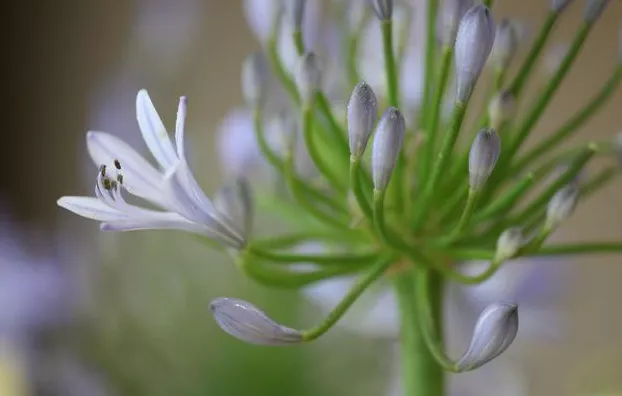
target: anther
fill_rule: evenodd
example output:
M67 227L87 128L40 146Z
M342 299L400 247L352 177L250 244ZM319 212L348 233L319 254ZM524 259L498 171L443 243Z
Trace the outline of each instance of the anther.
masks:
M114 165L117 170L121 170L121 165L119 161L120 160L115 159L114 161Z

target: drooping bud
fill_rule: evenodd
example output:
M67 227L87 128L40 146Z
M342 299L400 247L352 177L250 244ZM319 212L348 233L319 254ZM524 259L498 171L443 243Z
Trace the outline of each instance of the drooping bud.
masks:
M484 309L477 320L469 348L457 363L456 368L460 371L469 371L478 368L492 360L505 351L512 343L517 333L519 324L518 315L518 306L515 304L507 304L495 303Z
M584 10L583 20L587 23L594 23L600 16L609 2L609 0L588 0L586 6Z
M484 128L477 135L471 147L469 155L469 185L472 190L480 190L485 184L493 170L499 157L501 147L500 144L500 139L496 132L492 129Z
M455 56L457 87L457 99L464 102L469 98L484 65L491 51L494 42L495 32L494 20L490 11L486 6L481 4L473 7L465 13L459 25L455 46Z
M546 214L546 221L545 228L552 230L557 228L563 222L572 214L578 201L579 193L579 185L576 183L570 183L555 193L555 194L548 203Z
M565 9L572 1L573 0L551 0L550 5L550 10L554 12L559 13Z
M372 147L372 156L371 160L373 184L376 190L384 190L387 186L389 182L399 154L405 133L405 122L404 117L400 111L394 107L390 107L386 109L377 125Z
M347 118L350 150L351 156L358 157L363 155L372 132L377 112L377 99L371 87L366 82L359 82L355 87L348 103L347 110Z
M544 55L543 64L543 71L547 76L551 76L555 74L558 70L561 64L568 53L570 47L568 43L562 43L558 44L552 48Z
M301 98L306 105L309 105L313 103L315 95L321 83L321 71L320 62L317 56L314 53L308 52L301 56L298 63L295 77Z
M492 98L488 108L488 113L491 127L496 130L497 130L501 127L503 123L509 120L514 116L516 109L516 102L513 94L508 89L500 92Z
M443 45L453 45L455 40L458 27L463 16L469 8L470 9L473 5L473 0L444 0L441 11L439 14L439 21L437 25L438 32L437 32L439 40Z
M515 256L516 254L523 245L525 241L522 229L518 227L514 227L506 230L498 237L494 259L499 262L507 260Z
M304 14L305 7L306 3L306 0L293 0L285 3L288 8L287 13L294 31L302 31L302 25Z
M371 0L372 5L375 12L379 20L389 20L392 18L393 8L393 0Z
M242 65L241 81L243 97L248 105L253 107L261 105L265 99L269 77L270 77L268 64L263 54L258 51L247 56Z
M491 61L495 69L500 70L506 70L509 66L517 51L519 38L519 34L514 23L507 19L503 19L499 24L497 28L491 56Z
M246 239L252 230L253 212L253 200L251 190L247 180L243 177L239 177L231 183L224 186L217 190L214 196L214 205L219 212L226 216L228 221L237 229L241 231L242 236Z
M301 333L297 330L280 325L271 319L262 311L253 305L245 301L231 298L217 298L210 303L210 308L217 323L223 331L243 341L254 344L261 345L286 345L298 343L302 341Z

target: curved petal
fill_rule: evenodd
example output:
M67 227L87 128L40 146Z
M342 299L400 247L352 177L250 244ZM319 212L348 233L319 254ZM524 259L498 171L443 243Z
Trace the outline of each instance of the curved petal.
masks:
M92 197L70 196L65 196L58 199L57 204L65 209L87 218L99 221L112 221L125 220L129 218L127 215L109 206L97 198Z
M112 164L115 159L121 163L124 177L124 187L132 194L159 204L160 203L157 198L160 194L162 182L162 175L129 145L119 138L104 132L89 131L87 134L87 148L93 160L97 166L104 164Z
M138 123L144 140L148 148L163 170L167 170L174 166L178 162L178 158L172 143L165 127L155 108L147 91L143 89L138 92L136 100L136 110Z

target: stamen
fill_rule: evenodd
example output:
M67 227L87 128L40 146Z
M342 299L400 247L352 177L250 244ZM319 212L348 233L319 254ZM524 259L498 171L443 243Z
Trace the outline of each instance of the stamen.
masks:
M99 171L102 178L106 176L106 165L102 165L104 164L100 165Z
M114 161L114 165L117 170L121 170L121 165L119 160L115 159Z

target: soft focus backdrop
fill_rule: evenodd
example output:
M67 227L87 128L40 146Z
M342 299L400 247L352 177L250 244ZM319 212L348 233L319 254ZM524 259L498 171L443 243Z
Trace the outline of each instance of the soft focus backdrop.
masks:
M96 223L76 217L56 206L58 196L91 192L96 170L85 151L85 132L90 129L112 132L138 146L141 142L135 119L134 98L139 88L147 88L168 126L172 124L178 96L189 96L188 138L190 155L203 188L212 192L220 181L215 136L226 112L242 103L239 79L240 64L246 54L260 47L245 23L241 1L203 0L135 0L41 1L12 2L4 11L3 63L5 126L0 133L0 238L0 306L0 310L20 312L42 306L45 313L55 308L64 312L31 334L15 336L0 323L0 396L21 395L21 377L36 382L30 394L87 395L252 395L366 395L389 394L396 364L391 340L365 337L340 329L315 343L290 349L263 349L242 344L217 330L206 307L210 299L222 295L251 299L284 323L306 327L319 317L319 309L293 292L266 290L241 277L227 257L211 252L189 235L173 232L102 235ZM552 338L523 351L515 364L522 374L518 381L524 390L497 391L504 395L594 395L622 390L622 317L620 313L622 261L619 256L598 255L573 259L563 277L564 297L556 306L565 319ZM622 1L612 1L537 131L545 133L559 125L601 87L618 55L618 33L622 15ZM558 240L622 239L621 178L583 205L559 233ZM510 16L524 21L531 38L538 31L548 0L496 1L494 17ZM584 128L575 141L608 137L622 130L622 89L605 109ZM576 0L550 42L568 42L579 22L584 0ZM22 316L0 312L0 321L16 322ZM547 77L543 74L532 79L533 90ZM48 306L55 298L60 301L53 308ZM563 279L546 279L553 284Z

